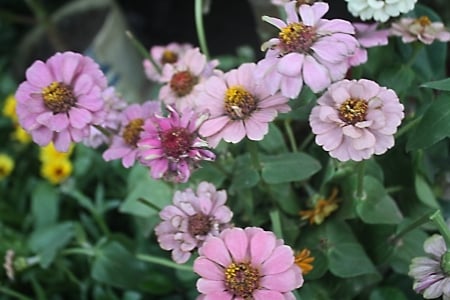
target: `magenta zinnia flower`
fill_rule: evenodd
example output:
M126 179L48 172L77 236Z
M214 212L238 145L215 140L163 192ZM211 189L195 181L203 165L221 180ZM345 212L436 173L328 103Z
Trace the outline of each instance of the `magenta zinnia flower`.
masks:
M294 252L271 232L254 227L224 229L219 237L209 237L199 249L199 256L194 262L194 271L202 277L197 282L197 290L204 295L199 299L253 299L257 300L274 299L295 299L292 291L302 286L303 282L301 270L294 262Z
M359 44L353 35L354 29L350 22L338 19L328 20L322 18L328 10L328 4L321 2L311 5L304 4L299 7L300 20L296 8L296 2L292 1L285 5L287 21L265 16L264 20L280 29L278 38L273 38L263 44L262 49L268 49L265 58L258 62L258 73L273 95L279 88L284 96L294 98L298 96L304 83L310 87L313 92L319 92L329 86L332 82L343 79L349 67L349 58L353 56Z
M432 22L427 16L423 16L417 19L411 18L401 18L399 21L392 23L391 34L397 36L401 36L403 43L408 43L416 41L419 41L425 44L432 44L436 40L443 42L447 42L450 41L450 33L445 27L443 23L439 22Z
M255 83L255 64L251 63L246 63L241 65L238 69L231 70L222 76L214 76L207 80L204 85L204 93L200 94L197 100L197 106L199 111L209 111L209 117L200 128L200 134L208 139L211 146L214 147L223 139L228 142L236 143L242 140L246 136L252 140L262 140L264 136L268 131L268 123L274 120L279 112L287 112L291 110L287 103L289 99L279 93L272 95L269 92L263 85Z
M45 62L37 60L26 70L26 80L19 86L15 96L17 100L17 113L20 125L29 133L37 144L44 146L53 142L57 150L64 152L68 151L71 142L79 142L89 134L89 125L101 123L103 115L103 99L101 93L106 88L107 82L97 63L90 58L74 52L57 53Z
M179 111L182 111L187 108L194 109L195 107L195 100L200 90L202 82L207 78L219 72L214 69L218 64L218 60L208 61L207 60L206 56L201 53L198 48L187 50L182 58L174 64L165 64L162 73L161 82L166 84L160 88L159 97L165 104L173 106Z
M375 82L364 79L357 80L344 80L334 83L317 101L317 106L312 109L309 120L312 131L316 136L316 143L321 146L333 157L341 161L353 160L358 161L369 158L372 154L382 154L394 145L394 135L404 116L403 107L394 91L380 86Z
M172 250L172 259L178 263L185 263L190 257L193 250L202 245L204 240L209 236L217 236L223 228L230 226L230 222L233 214L229 208L224 205L228 196L224 190L217 191L213 184L206 182L201 182L198 186L196 192L189 188L184 191L177 191L173 198L173 205L166 206L159 214L163 221L155 227L155 231L160 245L163 250Z
M181 115L171 107L167 107L170 113L169 117L164 117L155 115L145 123L140 142L138 143L141 153L141 163L151 168L151 176L156 179L163 177L168 180L178 182L185 182L189 179L192 169L198 167L198 162L202 160L215 160L215 154L208 149L208 144L198 134L198 128L204 119L204 116L200 116L187 108Z
M160 103L156 101L148 101L142 104L133 104L129 106L123 111L121 121L121 129L118 135L114 136L111 144L107 150L103 154L103 158L107 161L118 159L122 159L122 165L126 168L133 166L140 153L137 145L141 137L141 133L143 130L143 126L146 120L147 120L156 113L160 113L161 110Z
M181 60L187 50L194 48L191 44L185 44L171 43L165 46L158 45L154 46L150 50L150 54L154 61L162 72L163 67L167 64L174 64ZM151 80L160 82L162 74L157 70L153 64L148 58L143 61L144 70L147 77Z

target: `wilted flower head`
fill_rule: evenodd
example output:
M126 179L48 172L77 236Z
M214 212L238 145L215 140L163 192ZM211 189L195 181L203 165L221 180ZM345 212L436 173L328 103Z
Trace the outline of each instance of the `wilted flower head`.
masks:
M271 232L254 227L234 228L226 229L217 237L209 237L199 250L199 256L194 262L194 271L202 277L197 282L197 288L205 299L295 299L292 291L302 286L303 280L300 268L294 263L294 251Z
M161 82L166 84L160 88L159 99L168 105L174 106L177 110L182 111L187 108L194 109L195 107L195 99L201 89L200 88L201 83L207 78L218 72L213 69L218 65L218 60L208 61L205 55L201 53L198 48L187 50L181 59L174 64L165 64L162 73Z
M15 276L14 261L15 253L12 249L8 249L5 254L3 266L5 270L7 276L10 280L14 280Z
M34 141L42 147L53 141L56 148L61 151L67 151L72 142L79 142L88 135L90 125L101 123L103 115L103 100L101 93L106 87L106 79L99 67L91 58L72 52L57 53L45 62L37 60L26 70L26 81L20 84L16 93L18 118L21 125L26 131L30 133Z
M178 263L183 263L187 261L191 255L191 252L203 244L204 240L209 236L217 236L223 228L230 226L230 222L233 214L225 204L227 197L225 190L217 191L213 184L206 182L201 182L198 186L196 192L189 188L183 191L176 191L173 200L173 205L166 206L160 213L160 216L163 221L155 227L155 232L158 238L161 248L172 251L172 259Z
M295 2L290 2L285 5L287 16L286 22L279 19L266 16L262 19L280 29L278 37L270 39L262 45L262 49L267 51L265 58L258 62L257 73L273 95L279 88L284 96L294 98L298 96L304 83L310 87L313 92L320 92L333 82L344 78L349 66L349 58L353 56L359 44L353 35L355 30L349 21L337 19L332 20L322 19L328 9L328 3L318 2L310 6L305 4L300 6L297 13Z
M162 73L161 75L162 70L166 64L174 64L181 60L185 53L194 47L190 44L171 43L165 46L159 45L153 46L150 50L150 55L153 59L153 61L158 65L159 72L148 58L143 61L144 70L147 77L151 80L159 82L161 79Z
M337 196L338 192L337 188L333 188L331 195L327 198L318 198L313 209L305 210L301 210L299 213L303 221L308 219L310 224L314 224L321 225L325 219L332 213L338 209L338 203Z
M313 267L312 263L314 262L315 258L316 257L311 256L311 252L308 248L304 248L295 255L295 264L302 270L302 274L305 275L312 271Z
M377 30L378 23L369 24L363 23L352 23L355 28L355 35L360 45L357 49L355 53L350 59L350 66L356 66L365 63L367 60L367 48L385 45L388 45L389 30L385 29Z
M414 278L413 289L418 293L423 294L424 299L434 299L443 296L444 300L450 300L450 283L449 266L444 266L444 256L449 254L447 252L447 247L442 236L435 234L427 239L424 244L424 250L428 255L425 257L417 257L413 259L409 268L409 275Z
M14 168L14 161L9 155L5 154L0 154L0 180L10 175Z
M422 16L418 19L410 18L401 18L399 21L392 23L391 34L397 36L401 36L403 43L408 43L413 42L418 40L425 44L430 44L437 40L442 42L446 42L450 41L450 32L445 28L443 23L439 22L433 22L426 16Z
M197 99L197 106L199 111L209 111L209 117L200 128L200 134L208 139L211 146L214 147L223 139L228 142L236 143L242 140L246 136L252 140L262 140L265 135L268 131L268 123L274 120L279 112L287 112L291 110L288 104L289 99L278 93L272 96L263 85L255 83L255 64L251 63L246 63L241 65L238 69L234 69L228 72L223 76L215 76L208 79L204 85L204 93L201 93Z
M384 0L346 0L347 2L348 9L353 16L359 17L363 20L367 20L374 19L375 21L386 22L390 17L394 17L398 16L402 13L405 13L413 9L417 0L392 0L388 1Z
M341 161L346 161L350 160L357 161L370 158L373 154L383 154L394 145L394 135L404 116L403 107L394 91L380 86L375 82L365 79L358 80L344 80L334 83L317 101L317 105L312 110L309 120L312 131L316 136L316 143L321 146L333 157Z
M118 134L114 135L112 142L108 149L103 154L103 158L107 161L118 159L122 159L122 165L126 168L131 167L139 157L140 154L137 145L141 138L141 133L143 130L143 126L146 120L150 119L155 113L160 113L161 110L160 103L156 101L147 101L142 104L133 104L128 106L121 114L121 128Z
M141 163L151 168L151 176L156 179L161 178L176 182L185 182L189 179L192 170L198 167L198 162L205 160L215 160L215 154L208 149L208 144L198 135L198 128L204 120L204 116L200 115L189 109L184 110L181 114L169 106L169 116L165 117L156 115L145 122L139 145L141 156Z

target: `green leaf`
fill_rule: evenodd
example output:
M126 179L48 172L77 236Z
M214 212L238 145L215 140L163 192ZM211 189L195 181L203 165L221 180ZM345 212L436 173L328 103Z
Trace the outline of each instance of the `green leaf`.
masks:
M440 207L432 190L429 185L425 180L420 174L416 174L415 179L415 191L416 189L417 196L422 203L430 207L430 208L434 208L439 209Z
M415 73L411 67L403 65L398 65L394 68L388 69L380 74L380 84L384 86L389 86L387 87L394 89L399 95L409 90L415 78Z
M331 272L335 275L339 277L346 278L358 276L360 275L377 273L376 269L368 257L359 243L340 243L328 249L328 253L329 267Z
M274 154L287 151L287 147L281 131L275 124L271 123L269 123L269 131L262 141L259 142L259 146L268 153L270 154Z
M415 150L421 148L426 148L445 138L450 136L450 100L448 95L442 95L436 99L425 112L414 133L410 135L407 145L407 150Z
M274 155L261 157L262 171L262 176L265 181L272 184L304 180L318 172L321 168L320 163L314 158L308 154L298 152L300 153L285 153L278 155Z
M392 300L407 300L407 299L403 292L400 290L396 288L392 287L377 287L370 295L370 296L369 300L383 300L387 299Z
M439 90L446 91L450 91L450 78L446 78L446 79L429 82L422 84L421 87L429 88Z
M57 189L53 186L47 182L41 181L37 185L33 190L31 197L31 211L34 218L35 228L39 228L47 226L55 223L58 217L59 211L59 194Z
M390 260L390 263L395 272L403 274L407 274L409 270L409 266L411 261L414 257L424 256L423 244L426 238L427 238L427 234L421 230L414 230L409 232L403 236L399 240L394 246L394 253Z
M160 209L171 203L172 199L172 190L164 181L151 179L148 169L137 164L131 171L128 180L128 194L124 202L119 209L120 212L127 213L137 216L144 217L149 217L153 215L158 214L158 210L147 205L140 201L139 199L144 199Z
M74 225L70 222L65 222L39 229L33 232L29 240L29 245L32 251L36 252L40 259L40 264L43 268L47 268L53 261L58 251L60 250L68 244L74 236Z
M108 241L102 245L97 250L97 254L91 270L91 276L97 281L120 288L133 289L138 288L142 281L145 275L145 265L136 259L133 254L128 251L123 245L116 241Z
M278 210L273 210L269 212L270 217L272 226L272 230L277 237L281 239L283 239L283 234L281 221L280 216L280 214Z
M246 154L240 156L236 158L235 164L233 170L233 175L231 181L230 190L233 191L251 188L258 184L260 177L258 172L252 163L250 154Z
M394 200L386 192L383 185L376 179L370 176L365 176L364 181L364 187L366 194L366 199L364 200L357 201L357 205L356 209L358 214L364 222L372 224L398 224L402 219L402 215Z

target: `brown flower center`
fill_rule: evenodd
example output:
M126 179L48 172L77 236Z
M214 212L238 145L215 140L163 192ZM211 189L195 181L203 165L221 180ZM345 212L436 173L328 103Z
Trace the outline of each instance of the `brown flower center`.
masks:
M421 25L423 27L425 27L431 25L431 23L430 19L426 16L422 16L414 21L416 22L414 23L417 23Z
M208 233L211 229L211 221L209 217L201 213L197 213L197 214L190 216L188 220L188 231L192 236L203 235L207 235Z
M192 90L194 86L198 83L198 78L188 71L182 71L175 73L172 77L170 83L170 87L175 93L178 97L182 97L189 94Z
M244 119L252 114L251 113L255 110L257 106L257 102L254 96L242 87L240 86L234 86L227 89L225 97L225 110L230 118L234 120Z
M178 55L174 52L169 50L165 50L162 55L161 59L161 63L164 64L168 63L171 64L176 63L178 60Z
M310 26L305 25L302 23L292 23L287 26L281 29L279 33L280 44L279 45L281 49L282 54L287 54L293 52L305 53L309 52L310 48L316 39L316 34L314 28Z
M366 101L362 99L357 99L351 98L344 101L341 105L339 109L339 115L340 119L348 124L354 125L355 123L365 121L366 113L367 115L368 105Z
M259 271L248 263L236 263L232 262L225 270L225 285L230 292L239 297L246 299L252 299L251 297L254 290L256 290L259 286L259 279L260 281Z
M185 128L175 127L165 131L161 132L160 136L162 147L165 153L169 157L178 158L187 153L191 147L193 138L192 134Z
M44 104L48 109L55 113L65 113L69 111L76 103L76 99L70 86L65 84L61 82L53 82L46 87L42 89L42 94L41 92L43 98Z
M136 147L139 140L141 131L143 130L144 120L140 118L132 120L125 126L125 128L122 137L127 144L133 147Z

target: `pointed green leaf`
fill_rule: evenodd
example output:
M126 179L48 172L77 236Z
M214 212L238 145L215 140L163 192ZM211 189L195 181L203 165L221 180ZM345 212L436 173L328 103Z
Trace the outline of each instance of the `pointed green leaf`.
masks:
M422 84L421 87L436 89L437 90L450 91L450 78L446 78L446 79L429 82Z

